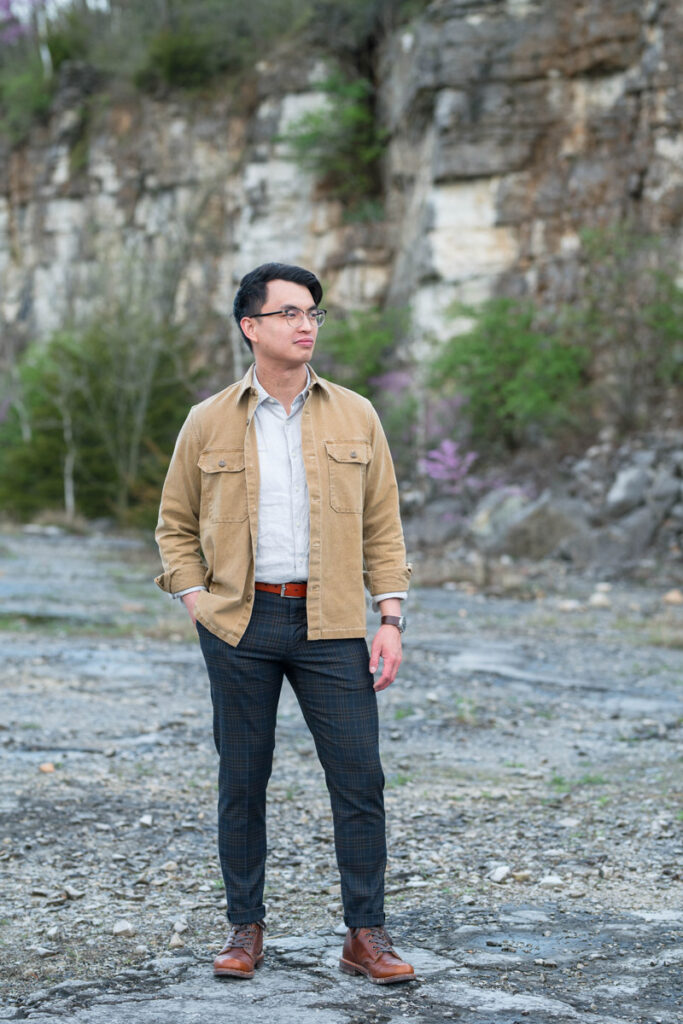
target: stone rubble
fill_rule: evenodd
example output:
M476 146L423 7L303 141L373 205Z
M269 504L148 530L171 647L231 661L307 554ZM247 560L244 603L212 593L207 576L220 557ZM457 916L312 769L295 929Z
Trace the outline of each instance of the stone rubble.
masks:
M412 492L411 516L406 523L406 540L416 565L416 580L424 585L442 584L450 580L483 585L494 577L504 585L514 574L514 561L558 559L588 575L650 579L654 568L672 585L663 600L676 603L683 575L683 432L674 430L656 435L633 438L618 445L612 440L591 446L581 459L566 458L559 468L538 479L520 477L516 487L496 487L476 502L466 493L447 498ZM590 601L596 607L608 607L601 596ZM563 610L577 610L570 602ZM533 498L540 485L543 493Z

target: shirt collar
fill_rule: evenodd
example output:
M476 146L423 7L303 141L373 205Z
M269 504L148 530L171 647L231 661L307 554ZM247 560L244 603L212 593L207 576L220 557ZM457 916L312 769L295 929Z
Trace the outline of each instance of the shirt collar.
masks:
M239 384L237 395L238 401L251 390L260 395L257 385L260 386L255 373L255 366L253 363L244 375ZM307 375L307 387L303 390L309 390L318 389L327 397L330 395L328 382L322 378L318 377L313 368L306 365Z

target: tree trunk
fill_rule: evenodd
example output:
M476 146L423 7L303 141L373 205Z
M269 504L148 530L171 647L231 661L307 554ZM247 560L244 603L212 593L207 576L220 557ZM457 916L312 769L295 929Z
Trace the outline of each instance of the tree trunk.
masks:
M44 2L39 2L34 4L32 11L32 20L37 42L39 54L43 70L44 79L48 80L51 79L54 70L50 53L47 43L47 19Z
M71 414L67 408L61 408L62 415L63 435L66 449L63 473L64 507L67 521L73 522L75 515L75 489L74 472L76 453L74 442Z

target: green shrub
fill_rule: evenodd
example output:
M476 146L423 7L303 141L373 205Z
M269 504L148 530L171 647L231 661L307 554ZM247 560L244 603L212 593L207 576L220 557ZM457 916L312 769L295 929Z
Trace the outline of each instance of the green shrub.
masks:
M135 76L136 84L142 88L153 88L160 84L182 88L192 88L201 86L210 80L216 73L219 64L216 52L210 37L185 26L181 30L163 29L150 40L148 52L147 63Z
M628 224L616 223L603 228L584 231L581 236L583 280L578 300L565 317L568 333L583 339L591 350L596 396L602 415L623 431L641 428L648 423L661 398L662 388L683 384L683 290L677 282L678 267L668 257L661 239L643 234Z
M356 311L339 318L329 317L321 333L316 350L316 364L324 375L349 388L367 397L373 398L377 390L373 382L388 370L387 358L405 334L407 323L407 311L401 309Z
M643 309L644 322L654 335L657 354L654 369L655 380L664 386L683 386L683 289L674 278L673 272L655 271L653 275L654 298Z
M376 309L369 311L354 311L339 319L329 317L319 338L314 365L322 374L370 399L379 413L392 453L399 477L406 478L412 476L417 457L417 439L416 426L419 404L412 372L396 367L395 350L408 331L409 313L407 309Z
M140 88L152 88L162 85L184 89L191 89L204 86L219 74L234 74L252 67L285 38L296 35L304 25L308 15L309 4L300 0L252 0L247 4L233 0L166 0L164 20L160 24L158 18L148 19L142 31L145 42L145 56L133 79Z
M17 144L24 139L35 122L46 116L51 106L53 90L51 81L46 79L41 62L37 54L31 53L22 58L17 56L0 66L0 133L9 139L12 144Z
M407 370L401 369L388 372L372 379L372 401L379 415L391 450L397 476L400 480L407 481L414 477L421 450L422 432L418 429L421 407L414 374Z
M374 54L385 32L426 6L427 0L267 0L164 0L160 3L134 3L129 0L109 0L106 8L74 0L46 6L47 27L46 42L55 71L68 61L82 61L106 77L137 83L139 88L149 89L161 86L188 89L200 88L217 75L249 72L262 60L272 58L279 50L284 59L297 59L300 47L324 56L337 56L366 83L372 76ZM0 130L13 144L22 140L34 122L50 108L51 86L41 67L38 40L30 33L20 44L3 47L0 57ZM364 111L367 97L359 97L358 106ZM370 208L363 209L361 216L367 217Z
M91 46L90 19L81 11L72 9L64 11L55 21L48 26L47 37L47 43L53 68L56 72L66 61L87 60Z
M434 362L432 385L463 394L466 400L464 414L470 423L472 440L510 449L518 448L536 430L552 431L570 420L578 398L585 393L584 370L587 358L586 350L577 344L571 344L555 334L540 331L535 326L535 311L531 304L504 298L492 298L477 309L460 306L454 308L454 313L474 318L472 329L449 340Z
M340 199L350 212L358 211L361 219L367 219L368 201L381 192L380 161L386 139L386 132L377 128L373 109L374 89L367 79L348 80L336 72L319 85L327 100L321 109L307 113L288 126L284 139L288 143L294 159L304 168L314 173L323 187L336 198Z
M19 385L10 413L0 428L0 505L17 516L27 517L45 508L63 504L68 515L113 516L121 523L154 523L160 490L177 432L196 393L198 373L190 371L191 346L168 327L131 315L101 321L82 331L60 332L45 343L36 343L27 350L19 365Z

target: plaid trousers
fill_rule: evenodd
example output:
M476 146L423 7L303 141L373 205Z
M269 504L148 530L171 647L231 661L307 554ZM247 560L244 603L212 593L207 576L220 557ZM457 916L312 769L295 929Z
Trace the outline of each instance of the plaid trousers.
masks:
M365 927L384 923L383 901L386 843L383 795L384 777L379 755L377 700L369 667L368 647L363 639L307 640L306 600L256 591L253 613L248 628L237 647L230 646L198 623L197 627L211 685L215 744L220 758L218 786L218 849L227 897L228 920L235 924L257 921L265 916L263 897L266 855L266 788L271 773L278 702L284 675L289 679L313 737L330 794L337 862L340 873L346 927Z

